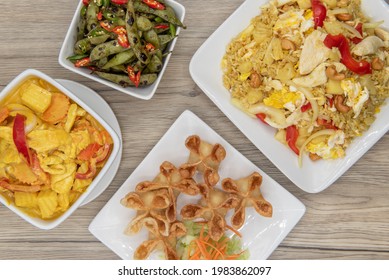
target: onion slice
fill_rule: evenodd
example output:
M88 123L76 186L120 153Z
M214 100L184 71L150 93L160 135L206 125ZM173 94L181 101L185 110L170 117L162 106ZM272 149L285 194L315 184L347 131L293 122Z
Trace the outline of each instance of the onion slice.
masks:
M309 137L306 140L302 145L300 148L300 152L298 160L299 166L300 167L302 167L302 156L304 149L308 143L312 141L313 139L318 137L321 136L326 135L330 136L335 134L336 132L336 130L330 129L324 129L326 130L321 130L313 134Z
M352 26L349 25L343 22L339 22L339 23L342 27L348 31L355 37L361 39L363 39L363 37L359 32L357 29Z
M319 107L315 98L311 91L306 88L302 87L299 86L292 82L288 82L289 85L294 87L299 91L304 94L306 98L311 104L313 113L311 121L312 125L315 122L319 114Z

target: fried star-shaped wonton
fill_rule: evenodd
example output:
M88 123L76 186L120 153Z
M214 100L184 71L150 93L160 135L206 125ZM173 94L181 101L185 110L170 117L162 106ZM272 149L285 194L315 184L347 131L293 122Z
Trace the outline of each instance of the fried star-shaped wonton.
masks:
M167 260L175 260L179 259L177 253L175 249L177 240L177 238L185 235L187 231L183 223L178 221L171 224L169 231L169 236L165 236L161 235L158 231L150 233L150 239L145 241L135 250L134 255L134 259L140 260L144 260L148 258L153 251L158 250L163 250Z
M218 169L221 162L226 156L226 151L222 145L218 144L213 145L207 142L201 140L199 136L195 135L187 137L185 144L190 152L189 158L187 163L183 164L180 168L180 172L183 177L187 178L191 174L188 174L187 170L195 167L199 172L203 173L204 180L207 185L214 186L218 182L220 178L218 173Z
M160 172L153 181L146 181L139 183L136 187L136 192L141 193L146 193L152 191L163 189L168 190L170 197L171 203L166 210L166 216L170 222L176 221L176 201L177 197L180 193L184 193L190 195L195 195L199 194L199 189L196 182L191 178L195 172L195 168L187 167L186 172L191 176L184 179L179 171L172 163L166 161L161 164L160 168Z
M239 197L237 195L230 193L226 193L218 189L209 186L205 184L201 184L203 185L199 185L201 193L203 197L199 204L189 204L185 206L181 209L181 215L184 220L189 220L193 219L202 218L207 221L210 236L213 240L218 241L223 235L226 229L226 225L225 216L228 209L234 208L238 205L239 201Z
M267 201L263 197L260 191L260 187L262 183L262 177L259 173L255 172L250 175L244 178L238 180L234 180L230 178L227 178L222 181L222 186L223 190L230 194L234 194L238 197L239 201L237 206L235 207L235 211L231 219L231 223L234 228L237 229L241 228L245 220L245 207L254 207L257 213L263 216L268 217L272 217L272 205Z
M139 232L144 225L149 231L158 232L161 234L168 235L169 221L166 215L166 209L173 203L171 193L166 189L159 189L153 191L142 193L130 192L121 200L121 204L126 207L137 210L137 215L130 223L125 231L126 234L133 234Z

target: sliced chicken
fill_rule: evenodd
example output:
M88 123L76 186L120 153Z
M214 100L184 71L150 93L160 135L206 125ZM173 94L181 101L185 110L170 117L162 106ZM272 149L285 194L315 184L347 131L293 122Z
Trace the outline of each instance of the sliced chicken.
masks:
M300 57L299 64L299 72L302 76L310 73L320 64L324 62L329 58L331 50L325 46L323 42L327 35L318 30L315 30L307 37L304 43Z

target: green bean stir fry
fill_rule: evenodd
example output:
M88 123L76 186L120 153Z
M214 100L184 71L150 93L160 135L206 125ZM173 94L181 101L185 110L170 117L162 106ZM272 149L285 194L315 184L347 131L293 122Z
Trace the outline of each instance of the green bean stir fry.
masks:
M177 36L176 31L178 27L186 28L176 15L173 9L163 0L83 0L83 6L80 12L80 18L77 29L77 41L74 47L74 55L67 58L77 67L87 67L95 74L102 78L125 87L132 86L139 87L151 85L157 78L158 73L162 70L164 58L168 44Z

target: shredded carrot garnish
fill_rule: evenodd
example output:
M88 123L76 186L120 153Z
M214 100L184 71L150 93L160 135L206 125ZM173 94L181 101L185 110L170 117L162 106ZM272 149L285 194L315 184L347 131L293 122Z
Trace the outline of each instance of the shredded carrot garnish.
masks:
M232 227L228 225L226 225L226 227L239 237L242 238L242 235L236 230Z
M223 237L220 241L215 241L210 238L206 229L206 224L202 222L198 223L203 225L200 230L199 237L192 241L188 248L188 254L187 259L192 260L235 260L240 257L243 251L238 254L228 255L226 251L227 246L230 239L227 237ZM226 227L234 232L237 236L242 237L242 235L237 231L229 226Z

